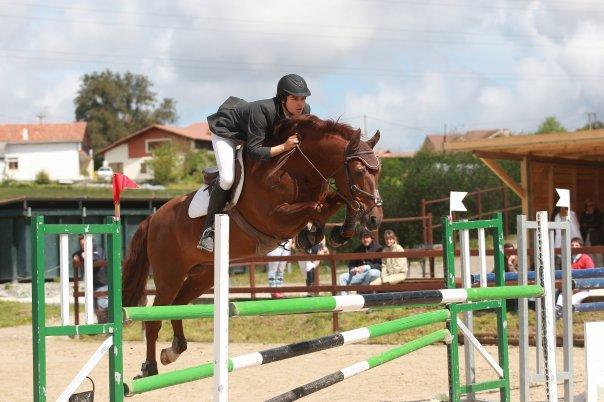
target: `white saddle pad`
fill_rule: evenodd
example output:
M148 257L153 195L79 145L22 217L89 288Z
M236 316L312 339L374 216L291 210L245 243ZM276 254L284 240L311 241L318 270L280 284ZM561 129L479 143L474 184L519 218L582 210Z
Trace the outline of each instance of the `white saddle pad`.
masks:
M207 215L209 199L209 191L206 190L208 186L204 184L195 194L189 206L188 212L189 218L196 218ZM224 211L227 211L234 206L235 206L241 194L244 180L243 157L242 158L243 148L239 147L236 154L236 163L238 163L241 169L241 176L233 192L230 200L225 207Z

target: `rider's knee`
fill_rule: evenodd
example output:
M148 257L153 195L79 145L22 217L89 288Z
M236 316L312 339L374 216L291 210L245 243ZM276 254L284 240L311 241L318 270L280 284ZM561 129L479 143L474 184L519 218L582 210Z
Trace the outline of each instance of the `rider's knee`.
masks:
M221 175L219 179L219 183L220 187L224 190L229 190L233 185L234 181L234 177L229 176L225 176Z

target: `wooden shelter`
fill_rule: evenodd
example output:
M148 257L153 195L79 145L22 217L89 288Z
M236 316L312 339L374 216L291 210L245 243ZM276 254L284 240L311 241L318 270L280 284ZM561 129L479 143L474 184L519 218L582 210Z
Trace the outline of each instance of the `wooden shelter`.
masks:
M578 214L582 212L584 200L591 197L600 209L604 211L604 129L595 130L532 135L525 135L460 142L452 142L444 144L444 150L448 152L470 151L495 173L522 201L523 214L532 216L536 211L543 210L552 211L556 201L555 188L567 188L571 190L571 208ZM506 173L497 162L497 160L517 160L520 164L521 179L518 183Z

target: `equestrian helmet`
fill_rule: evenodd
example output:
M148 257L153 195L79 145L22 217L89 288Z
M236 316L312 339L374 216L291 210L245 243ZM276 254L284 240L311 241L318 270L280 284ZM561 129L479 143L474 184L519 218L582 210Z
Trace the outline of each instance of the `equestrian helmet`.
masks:
M279 81L277 87L277 96L284 99L287 95L300 96L310 96L311 94L306 82L301 76L294 74L289 74L282 77Z

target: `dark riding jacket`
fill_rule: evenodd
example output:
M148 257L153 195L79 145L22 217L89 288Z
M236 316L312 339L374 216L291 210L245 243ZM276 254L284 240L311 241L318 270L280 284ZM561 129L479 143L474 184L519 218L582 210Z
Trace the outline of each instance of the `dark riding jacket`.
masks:
M245 149L252 159L260 161L270 161L270 147L263 146L265 142L273 133L276 123L280 120L285 118L285 113L282 104L276 97L268 99L249 102L239 98L231 96L219 107L218 111L207 118L209 126L211 132L218 136L238 141L245 144ZM306 103L303 114L310 114L310 106Z

